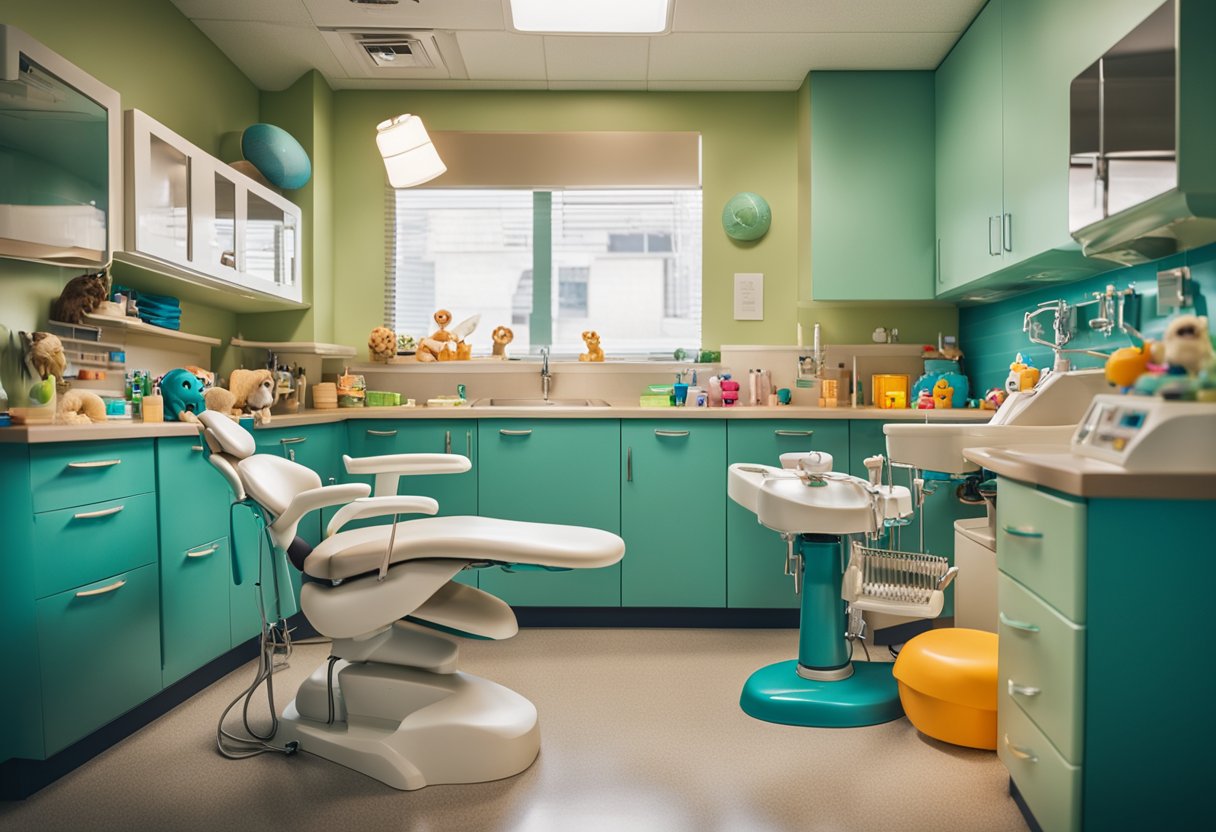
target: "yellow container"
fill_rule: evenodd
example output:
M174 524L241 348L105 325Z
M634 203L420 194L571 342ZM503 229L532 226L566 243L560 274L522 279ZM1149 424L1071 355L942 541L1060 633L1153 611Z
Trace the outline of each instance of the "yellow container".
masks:
M910 400L910 377L906 374L873 374L872 379L872 404L877 407L886 409L908 408Z
M947 743L980 749L995 750L997 745L997 706L998 690L997 651L998 639L994 633L962 628L944 628L928 631L911 639L900 652L893 668L893 674L897 680L901 703L910 722L922 733Z

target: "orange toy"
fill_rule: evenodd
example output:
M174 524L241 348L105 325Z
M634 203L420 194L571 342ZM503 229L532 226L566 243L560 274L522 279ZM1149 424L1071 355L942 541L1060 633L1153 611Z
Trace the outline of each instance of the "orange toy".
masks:
M1105 375L1107 382L1124 389L1132 387L1140 376L1148 372L1148 366L1152 357L1151 343L1146 343L1143 347L1126 347L1115 350L1109 358L1105 366Z
M894 664L893 673L898 682L900 701L910 721L920 732L944 742L967 747L995 750L997 744L998 652L998 637L993 633L962 628L941 628L923 633L908 641Z

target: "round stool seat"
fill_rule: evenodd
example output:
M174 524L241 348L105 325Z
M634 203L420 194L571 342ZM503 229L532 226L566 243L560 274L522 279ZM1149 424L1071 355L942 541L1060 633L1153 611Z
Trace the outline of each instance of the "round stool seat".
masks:
M996 715L998 688L997 657L998 638L994 633L961 628L944 628L925 632L910 640L901 651L893 667L893 674L898 682L901 702L910 721L921 732L936 739L953 744L984 749L995 749L997 736Z

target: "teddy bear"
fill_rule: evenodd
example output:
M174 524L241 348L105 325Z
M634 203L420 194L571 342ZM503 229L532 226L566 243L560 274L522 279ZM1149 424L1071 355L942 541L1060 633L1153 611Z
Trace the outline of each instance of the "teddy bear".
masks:
M46 332L23 333L19 333L26 349L26 360L29 371L44 380L52 376L58 379L63 379L67 364L66 358L61 340L56 335Z
M371 331L368 341L369 357L374 361L386 363L395 356L397 341L395 333L386 327L378 326Z
M267 369L250 370L238 369L231 372L228 389L213 387L205 392L206 409L225 413L235 417L248 413L252 414L256 423L269 424L271 420L270 409L277 399L278 389L273 373Z
M596 331L584 331L582 336L587 348L587 352L580 354L579 360L589 362L603 362L605 359L605 355L600 343L600 337Z
M445 309L440 309L432 316L438 326L437 330L428 337L421 340L416 356L418 361L425 362L451 360L454 356L454 351L456 338L445 329L452 319L451 312Z
M493 356L501 359L506 360L507 356L506 348L513 340L514 335L512 330L505 326L498 326L493 330L492 335L493 346L492 351Z
M1175 316L1167 325L1161 341L1151 344L1151 355L1154 363L1168 366L1167 374L1195 376L1214 360L1214 352L1209 333L1207 316L1188 315Z

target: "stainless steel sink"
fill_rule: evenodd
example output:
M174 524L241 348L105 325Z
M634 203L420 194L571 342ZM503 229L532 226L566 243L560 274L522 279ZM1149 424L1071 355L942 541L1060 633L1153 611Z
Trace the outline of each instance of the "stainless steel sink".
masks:
M480 399L473 402L472 407L523 408L578 407L610 407L609 403L605 400L593 399L550 399L536 398L504 399L492 398L490 399Z

